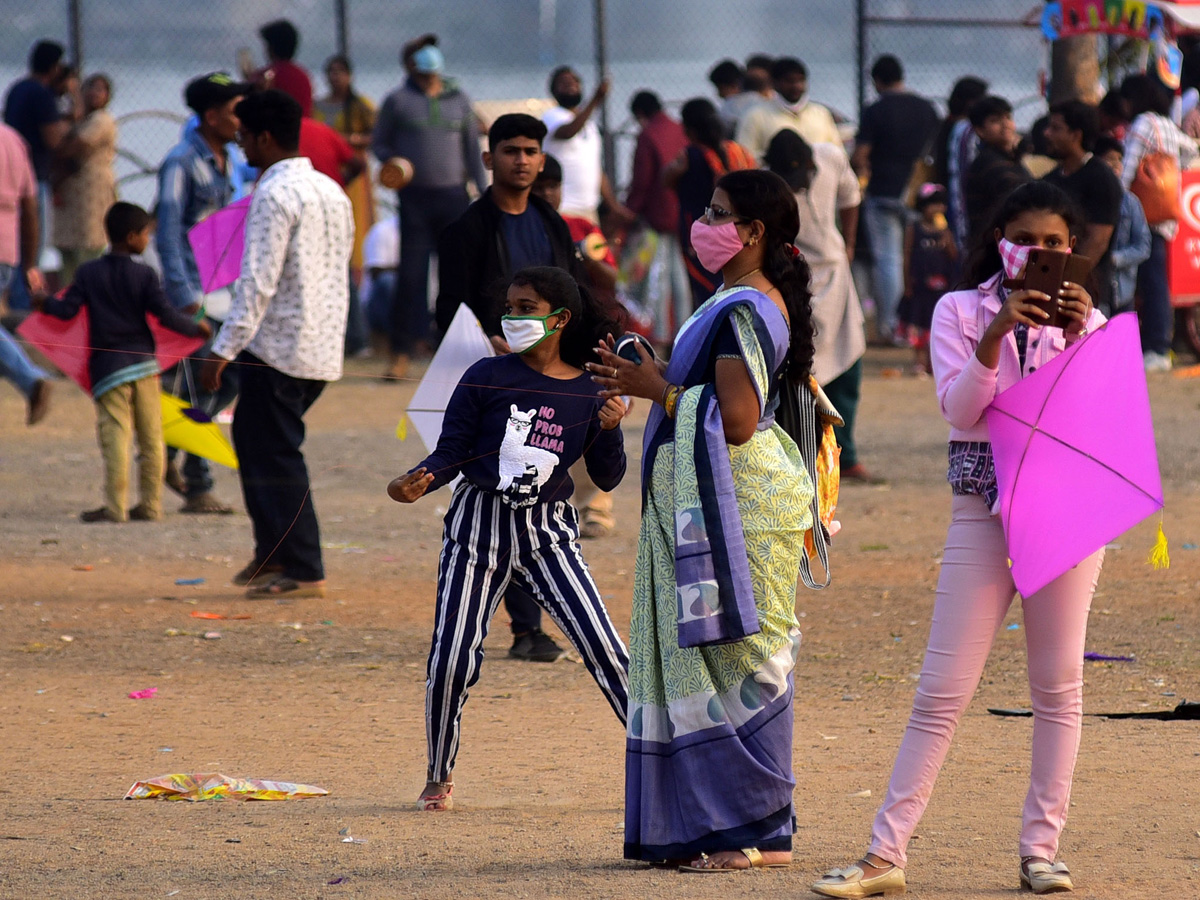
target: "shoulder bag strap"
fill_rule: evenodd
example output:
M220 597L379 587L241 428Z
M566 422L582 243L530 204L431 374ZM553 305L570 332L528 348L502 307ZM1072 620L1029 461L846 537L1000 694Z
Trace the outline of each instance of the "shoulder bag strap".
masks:
M811 532L815 549L825 573L824 583L817 583L813 576L807 549L801 547L800 570L802 582L810 589L819 590L829 585L831 581L828 547L829 536L825 525L820 521L816 463L819 450L817 405L815 397L806 385L794 387L798 419L799 449L813 487L813 497L811 503L812 527Z

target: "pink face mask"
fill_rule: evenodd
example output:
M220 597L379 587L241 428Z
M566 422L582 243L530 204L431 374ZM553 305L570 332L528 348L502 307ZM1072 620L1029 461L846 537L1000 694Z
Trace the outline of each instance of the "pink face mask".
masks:
M998 248L1006 278L1016 279L1025 266L1030 252L1033 248L1028 245L1018 245L1001 236L998 242Z
M1030 245L1018 245L1002 237L998 242L998 248L1006 277L1012 279L1016 279L1024 268L1027 262L1030 252L1034 247ZM1070 248L1066 248L1064 252L1071 253Z
M698 219L692 223L690 234L692 245L702 266L710 272L719 273L724 266L743 249L744 244L738 234L736 222L731 221L716 225L710 225L703 219Z

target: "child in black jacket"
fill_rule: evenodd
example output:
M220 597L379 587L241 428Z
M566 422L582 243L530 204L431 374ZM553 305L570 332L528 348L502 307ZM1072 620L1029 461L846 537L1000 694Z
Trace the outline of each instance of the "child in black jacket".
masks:
M88 367L98 419L97 431L105 469L105 505L80 514L83 522L121 522L129 519L147 521L161 519L161 495L164 460L159 378L154 339L145 316L152 313L165 327L188 336L207 338L212 334L206 322L196 322L169 305L155 270L131 258L143 252L150 241L151 219L145 210L133 204L118 201L106 213L105 226L111 248L108 254L79 268L63 298L41 298L40 305L46 313L68 320L87 305L90 323ZM140 502L131 509L127 507L130 448L135 434L138 443Z

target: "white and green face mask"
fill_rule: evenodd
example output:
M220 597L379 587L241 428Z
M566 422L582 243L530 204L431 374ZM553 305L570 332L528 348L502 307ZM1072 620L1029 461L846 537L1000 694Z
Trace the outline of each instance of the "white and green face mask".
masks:
M548 327L547 320L567 311L564 306L545 316L503 316L501 320L502 329L506 340L512 352L522 354L534 348L556 330Z

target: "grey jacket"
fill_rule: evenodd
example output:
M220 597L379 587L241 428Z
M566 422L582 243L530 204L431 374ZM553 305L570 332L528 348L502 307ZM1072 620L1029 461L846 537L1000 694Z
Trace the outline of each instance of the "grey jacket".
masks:
M387 96L378 112L372 138L371 152L382 162L398 155L411 161L414 172L412 185L421 188L463 187L469 178L474 181L480 195L487 188L487 180L480 153L478 124L468 97L447 82L439 97L427 97L410 79L403 86Z

